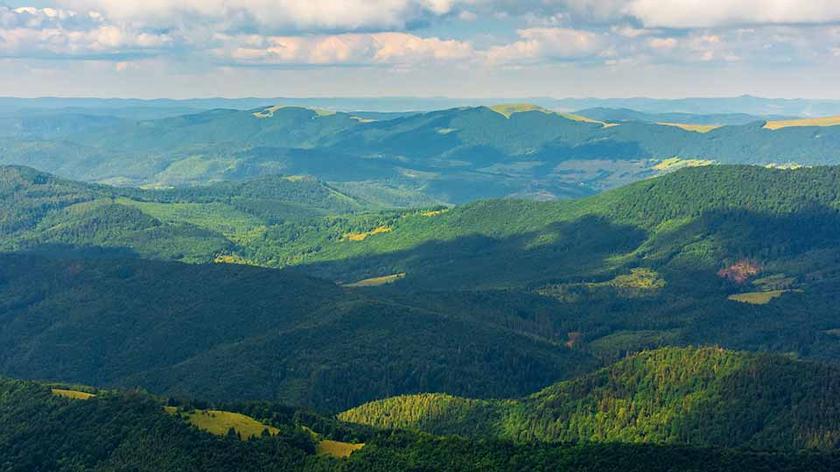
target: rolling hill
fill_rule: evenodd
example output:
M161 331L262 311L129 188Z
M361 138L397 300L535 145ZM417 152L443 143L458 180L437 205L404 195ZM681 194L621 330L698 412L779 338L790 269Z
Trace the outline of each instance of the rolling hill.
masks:
M360 406L339 415L341 420L388 428L407 428L441 434L457 434L472 437L495 437L519 441L564 442L568 441L642 443L663 443L780 449L818 448L832 450L840 446L840 413L835 406L839 401L840 370L836 367L801 362L778 356L731 352L715 348L667 348L635 355L594 373L553 385L528 397L515 400L478 400L431 394L397 397Z
M493 106L475 106L406 114L357 114L294 106L261 107L248 110L222 109L151 119L136 119L55 112L32 117L12 115L0 153L0 163L27 165L75 179L126 186L155 186L192 185L225 180L242 180L265 175L310 175L343 188L363 189L378 194L389 206L425 204L430 201L459 204L481 199L515 196L533 199L576 198L659 174L656 164L666 159L703 160L729 164L822 165L840 163L836 151L840 137L840 126L806 126L827 123L822 121L801 121L797 127L764 128L764 121L729 115L699 117L699 122L682 115L611 114L620 120L600 120L611 113L563 114L531 104L504 104Z
M378 299L295 273L224 264L198 265L125 259L47 259L32 256L2 255L0 267L0 371L10 376L128 387L142 385L155 393L197 395L213 400L262 399L337 411L385 395L433 390L472 395L506 396L525 393L598 364L592 356L517 331L445 310L435 310Z
M401 471L405 470L500 471L521 468L532 470L568 469L610 471L637 471L698 470L698 464L724 471L766 469L822 472L836 469L840 458L832 453L753 452L740 450L644 445L599 444L583 445L518 445L508 441L474 441L403 432L373 430L344 423L308 412L270 403L216 404L231 411L209 410L204 402L192 400L178 406L166 406L167 401L137 391L95 390L96 395L85 400L54 395L49 385L0 378L0 467L7 471L48 470L224 471L233 469L247 471ZM223 422L230 418L261 426L267 432L246 441L236 429L221 434L193 417L206 415L209 420ZM335 450L336 445L353 446L357 449L346 457L328 455L325 450Z
M717 344L727 348L788 353L828 361L840 359L833 308L838 301L838 168L782 170L739 165L687 169L574 202L488 201L451 208L380 211L321 182L278 177L178 190L134 190L75 183L23 168L6 168L3 213L5 250L29 254L5 257L0 295L3 302L1 372L27 378L52 378L104 385L144 385L156 392L203 394L213 399L236 398L271 399L335 410L387 395L428 391L495 397L520 395L643 349L670 345ZM107 334L107 339L133 340L125 351L117 345L88 343ZM287 268L280 272L243 265Z

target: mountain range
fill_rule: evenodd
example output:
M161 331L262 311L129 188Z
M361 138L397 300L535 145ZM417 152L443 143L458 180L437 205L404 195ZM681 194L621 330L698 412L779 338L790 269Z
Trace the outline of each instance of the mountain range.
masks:
M829 118L811 119L785 110L761 115L706 108L704 112L591 108L568 114L533 105L468 106L441 110L341 112L290 105L203 110L212 103L110 103L91 113L47 100L42 108L0 112L0 240L0 470L837 470L840 459L840 323L835 312L840 298L840 165L840 128Z
M350 113L291 106L275 106L244 110L218 109L192 114L146 119L56 111L35 113L19 112L4 117L0 163L26 165L71 178L123 186L165 187L200 184L278 174L315 176L360 197L369 192L377 193L388 206L418 206L430 201L457 205L478 199L509 197L544 199L571 198L585 196L685 166L709 164L814 165L838 164L839 127L818 125L821 121L774 121L778 126L765 125L767 118L737 116L631 115L599 110L582 111L591 115L557 113L535 105L513 105L456 108L412 114Z

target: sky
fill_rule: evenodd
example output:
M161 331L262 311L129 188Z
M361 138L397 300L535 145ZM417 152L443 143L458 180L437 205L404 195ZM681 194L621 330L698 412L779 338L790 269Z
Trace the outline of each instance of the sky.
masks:
M661 97L757 95L771 97L840 98L840 0L141 0L0 0L0 96L78 96L155 98L224 97L427 96L472 97Z

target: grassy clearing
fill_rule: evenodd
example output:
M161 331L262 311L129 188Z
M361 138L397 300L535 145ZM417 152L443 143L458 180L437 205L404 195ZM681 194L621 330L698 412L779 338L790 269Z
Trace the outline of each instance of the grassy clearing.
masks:
M553 285L548 285L537 289L536 293L562 301L567 302L579 301L583 293L590 293L598 290L611 289L615 291L616 295L627 298L645 297L656 293L668 284L655 270L647 268L633 268L629 274L621 274L608 281L591 283L577 283Z
M620 289L651 290L657 290L665 287L667 282L655 271L648 268L632 268L630 274L625 274L617 276L607 284Z
M273 117L276 112L285 108L295 108L282 105L274 105L263 110L252 113L253 116L260 119L265 119ZM337 113L331 110L312 108L308 109L316 113L317 116L329 116L334 115Z
M361 280L354 283L347 284L343 285L350 288L369 287L380 286L393 283L405 277L407 273L399 273L390 275L371 278Z
M840 125L840 115L836 116L813 118L790 120L767 121L764 126L765 129L776 130L788 127L823 127Z
M249 260L237 255L225 254L223 255L219 255L214 258L213 262L219 264L228 264L251 265L257 265Z
M524 103L515 103L511 104L500 104L494 105L488 108L508 118L509 118L516 113L536 111L548 114L551 111L536 105Z
M269 434L274 435L279 434L279 429L259 422L253 418L239 413L216 410L197 410L190 412L183 412L184 415L191 424L204 431L219 436L227 435L232 427L239 435L242 440L246 440L253 437L258 437L262 435L264 431L268 430ZM170 414L176 414L180 411L173 407L164 407L165 411Z
M715 129L722 127L722 125L712 124L691 124L681 123L659 122L658 125L669 126L680 128L687 131L702 133L707 133Z
M772 291L754 292L750 292L731 295L727 298L730 300L743 303L758 305L763 305L767 304L774 299L780 297L790 290L770 290Z
M96 397L96 395L91 393L74 390L53 388L51 390L52 394L61 397L79 400L88 400L92 398Z
M508 118L510 118L514 113L530 112L535 111L547 114L556 114L570 120L580 122L600 124L607 127L606 123L583 116L575 114L565 113L558 113L533 104L522 103L518 104L514 103L515 104L500 104L489 107L492 110Z
M322 440L316 444L316 453L319 455L324 455L339 458L345 458L350 456L355 451L365 447L364 443L357 444L330 440Z
M581 115L565 113L560 113L560 116L570 120L580 122L600 124L606 127L615 126L618 124L609 124L602 121L592 119Z
M676 157L665 159L657 163L653 168L658 171L673 171L684 168L691 167L701 167L715 164L715 161L711 160L691 159L683 159Z
M436 210L424 211L419 214L424 217L432 217L440 215L448 211L449 210L443 209L439 210Z
M392 232L393 228L386 226L380 226L366 232L351 232L344 235L342 239L349 241L363 241L369 237L379 234L388 233Z

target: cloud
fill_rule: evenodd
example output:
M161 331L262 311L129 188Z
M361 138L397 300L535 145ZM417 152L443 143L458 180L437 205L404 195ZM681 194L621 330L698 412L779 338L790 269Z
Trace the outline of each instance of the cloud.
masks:
M96 12L80 13L72 11L43 8L24 7L13 9L0 6L0 55L7 57L68 57L81 56L90 57L129 54L164 48L172 42L172 38L164 33L155 33L122 28L108 23Z
M549 21L564 20L568 27L581 28L630 23L647 28L666 28L677 29L712 28L754 25L830 24L840 22L840 3L836 0L474 0L468 3L472 10L487 15L500 15L529 18L533 21L540 18ZM457 2L451 8L458 8L462 2Z
M402 32L380 33L348 33L336 35L301 36L279 36L241 35L233 36L221 35L216 38L223 44L211 52L217 59L245 65L413 65L432 62L443 62L472 59L474 52L472 46L467 42L434 38L425 38Z
M563 28L538 27L519 30L518 35L520 39L509 44L490 48L486 54L487 60L490 64L505 63L522 63L537 62L547 60L566 60L577 59L594 55L606 48L606 43L602 35L588 31Z
M634 17L647 27L660 28L699 28L722 27L741 25L784 24L822 24L840 22L840 3L836 0L631 0L620 12Z
M158 28L175 27L185 22L212 24L216 30L230 33L248 31L261 33L379 31L394 29L404 29L414 22L430 17L446 15L453 11L460 0L177 0L57 0L57 4L79 11L90 10L98 11L117 21L135 23Z

